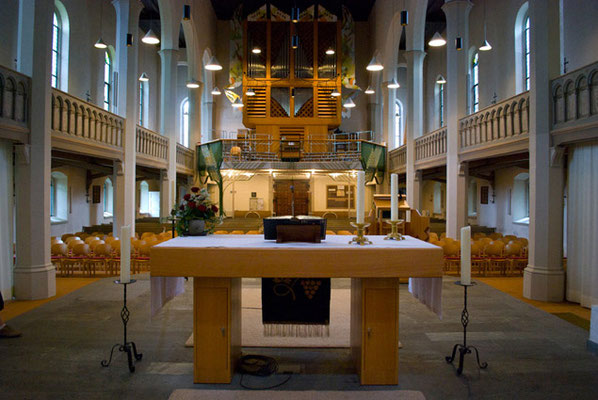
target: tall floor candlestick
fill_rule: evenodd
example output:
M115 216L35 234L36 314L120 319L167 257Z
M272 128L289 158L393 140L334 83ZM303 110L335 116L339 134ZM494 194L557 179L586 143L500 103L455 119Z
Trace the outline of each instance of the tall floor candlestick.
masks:
M357 171L357 184L356 191L357 189L356 198L356 224L364 224L365 202L365 171Z
M131 225L121 227L121 244L120 277L120 281L122 284L126 284L130 282L130 271L131 261L130 257L131 237Z
M471 282L471 226L461 228L461 283L464 285L469 285Z
M391 174L391 221L395 221L398 220L398 175L396 174Z

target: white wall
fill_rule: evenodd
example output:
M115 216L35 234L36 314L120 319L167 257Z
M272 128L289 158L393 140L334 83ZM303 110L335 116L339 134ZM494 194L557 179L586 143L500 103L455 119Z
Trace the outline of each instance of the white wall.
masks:
M11 69L16 69L15 60L17 57L18 35L18 16L19 2L15 0L2 2L2 10L0 13L0 36L3 40L0 40L0 65L4 66Z
M428 47L426 56L424 60L424 111L424 134L440 128L439 123L439 116L435 92L437 76L441 75L446 78L446 46L441 47ZM447 118L446 107L446 84L445 87L445 127ZM446 37L446 32L443 32L443 37Z
M514 206L509 198L513 193L514 178L520 173L529 172L527 169L513 167L505 169L497 170L495 172L496 202L496 230L506 235L509 234L527 238L529 237L529 224L513 223L513 212Z
M51 236L60 236L66 233L74 233L82 230L82 227L90 225L90 217L91 193L87 204L86 195L86 170L79 168L69 167L53 168L52 172L56 171L61 172L67 176L67 222L51 223Z
M566 57L568 62L567 70L570 71L583 67L591 63L598 61L598 26L595 21L598 17L598 1L594 0L561 0L561 18L563 26L561 42L564 46L561 50L562 57Z

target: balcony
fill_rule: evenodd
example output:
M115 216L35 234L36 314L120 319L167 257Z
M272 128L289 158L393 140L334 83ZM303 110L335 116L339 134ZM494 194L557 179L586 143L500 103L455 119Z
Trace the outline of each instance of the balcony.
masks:
M389 171L392 173L406 173L406 145L403 145L394 149L389 152Z
M598 62L597 62L563 75L551 81L551 134L555 145L596 138L596 130L598 126Z
M459 161L467 161L528 151L529 125L529 92L525 92L484 109L459 120Z
M31 78L4 67L0 66L0 138L3 138L23 143L27 143L29 139L28 135L30 131L29 120L30 122L30 108Z
M136 163L143 166L161 169L168 169L168 154L169 142L168 138L138 125L136 127Z
M415 161L416 169L430 168L444 165L446 164L447 142L447 127L443 127L434 131L415 139Z
M195 162L195 151L184 146L180 144L177 144L176 156L177 172L182 173L189 175L193 175L196 169Z

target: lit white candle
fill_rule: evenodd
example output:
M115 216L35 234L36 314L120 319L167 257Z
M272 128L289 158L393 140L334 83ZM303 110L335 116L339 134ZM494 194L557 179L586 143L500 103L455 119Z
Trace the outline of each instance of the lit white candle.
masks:
M471 282L471 226L461 228L461 283L468 286Z
M364 223L365 203L365 171L357 171L357 185L356 190L357 188L356 199L356 223Z
M396 174L391 174L391 221L395 221L398 220L398 175Z
M120 281L123 283L130 283L130 278L131 264L130 266L131 258L130 260L131 254L130 250L131 246L131 225L127 226L122 226L121 231L121 246L120 269Z

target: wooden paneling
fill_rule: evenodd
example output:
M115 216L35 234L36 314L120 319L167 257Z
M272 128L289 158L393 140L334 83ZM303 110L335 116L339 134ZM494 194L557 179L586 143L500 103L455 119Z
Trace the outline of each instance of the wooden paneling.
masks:
M255 91L255 96L246 96L246 106L245 112L248 118L267 118L266 109L266 87L253 87L254 93Z
M293 215L293 198L294 200L294 215L308 215L309 211L309 181L284 180L274 181L274 208L277 215ZM291 186L293 186L293 190L291 190Z

